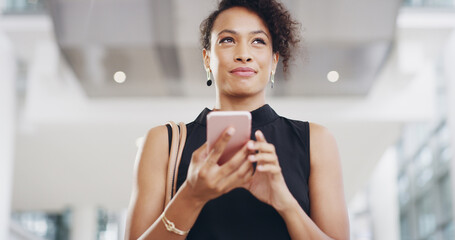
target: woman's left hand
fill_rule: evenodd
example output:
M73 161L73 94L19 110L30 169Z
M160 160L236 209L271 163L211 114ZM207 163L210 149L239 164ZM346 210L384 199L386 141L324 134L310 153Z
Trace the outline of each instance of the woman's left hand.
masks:
M267 142L262 132L258 130L255 133L257 141L248 144L250 150L255 150L259 153L249 155L248 160L252 163L257 162L256 170L252 178L244 187L252 193L258 199L272 206L278 211L282 210L290 205L289 203L294 199L286 184L279 164L274 145Z

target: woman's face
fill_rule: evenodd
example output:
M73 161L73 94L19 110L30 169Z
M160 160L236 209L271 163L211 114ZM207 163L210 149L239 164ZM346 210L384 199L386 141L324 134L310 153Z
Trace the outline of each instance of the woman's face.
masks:
M272 41L270 32L260 17L255 13L243 7L233 7L219 14L214 23L211 34L211 51L203 50L204 62L206 69L210 67L219 93L228 96L241 97L245 97L263 93L268 82L272 71L275 71L278 60L278 54L272 52Z

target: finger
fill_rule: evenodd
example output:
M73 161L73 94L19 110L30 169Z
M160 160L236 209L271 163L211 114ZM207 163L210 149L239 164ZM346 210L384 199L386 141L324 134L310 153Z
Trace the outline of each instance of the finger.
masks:
M242 175L242 179L239 179L239 182L237 186L235 187L242 187L246 184L250 182L254 175L254 169L253 164L245 162L246 167L247 165L247 170L240 175L241 177Z
M244 161L240 167L239 167L238 171L239 175L252 175L247 173L251 172L252 174L253 168L253 164L247 161Z
M220 171L220 175L222 176L226 176L237 170L242 164L244 162L248 162L246 160L249 153L247 146L248 146L248 142L230 159L224 164L221 166Z
M211 164L215 164L219 161L218 160L224 151L225 148L232 136L235 132L235 129L232 127L228 127L221 135L216 141L212 148L212 149L209 150L209 153L207 162Z
M207 149L206 151L207 145L207 143L204 143L203 145L193 152L191 161L194 162L198 163L201 162L206 159L207 155Z
M248 160L251 162L256 162L259 164L268 164L266 163L272 164L276 164L278 163L276 155L268 153L260 153L256 154L252 154L248 156Z
M257 141L262 142L267 142L263 133L261 132L263 131L257 130L255 133L255 134Z
M277 165L271 164L260 164L262 165L258 165L256 169L257 172L268 173L276 174L281 172L281 168Z
M222 182L220 183L225 190L228 191L237 187L240 187L246 183L252 178L253 174L253 167L251 163L247 161L244 161L235 171L223 178Z
M207 147L208 145L206 141L202 146L197 149L198 152L200 152L202 159L206 159L204 158L207 157L208 153L207 151Z
M247 145L246 143L239 151L237 151L231 159L227 160L227 162L222 165L221 166L217 164L218 160L217 160L213 162L215 164L208 164L204 165L204 166L209 169L207 170L210 174L212 176L212 182L217 183L223 181L223 179L230 175L233 172L237 170L242 163L243 162L248 162L246 159L248 154ZM216 158L219 159L220 155Z
M256 151L255 141L251 140L249 140L247 144L247 148L249 152L250 153L252 154L257 152Z
M259 142L259 141L254 143L254 150L256 150L260 152L273 153L275 153L275 146L272 144L265 142Z
M253 164L247 161L243 161L241 165L233 172L224 179L228 179L232 178L236 179L240 179L238 180L242 182L243 185L243 180L245 177L246 176L251 176L252 174L251 175L253 168Z

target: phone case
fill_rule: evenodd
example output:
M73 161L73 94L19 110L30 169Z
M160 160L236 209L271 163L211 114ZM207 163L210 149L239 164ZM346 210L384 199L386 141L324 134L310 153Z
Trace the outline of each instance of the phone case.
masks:
M229 141L223 153L218 162L219 166L223 164L227 161L239 150L247 143L251 136L251 113L247 111L211 111L207 116L207 134L208 150L210 151L217 140L220 136L224 130L231 126L235 128L236 131Z

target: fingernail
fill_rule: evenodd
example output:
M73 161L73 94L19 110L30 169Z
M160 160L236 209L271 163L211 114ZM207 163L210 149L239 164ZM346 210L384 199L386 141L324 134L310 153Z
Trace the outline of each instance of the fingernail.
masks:
M255 160L255 156L253 155L249 155L248 158L248 160L253 161Z
M235 133L235 129L232 127L231 127L227 130L227 134L231 136Z
M257 130L256 133L257 134L261 137L263 138L264 136L260 130Z
M251 141L249 141L247 147L250 149L254 149L254 143Z

